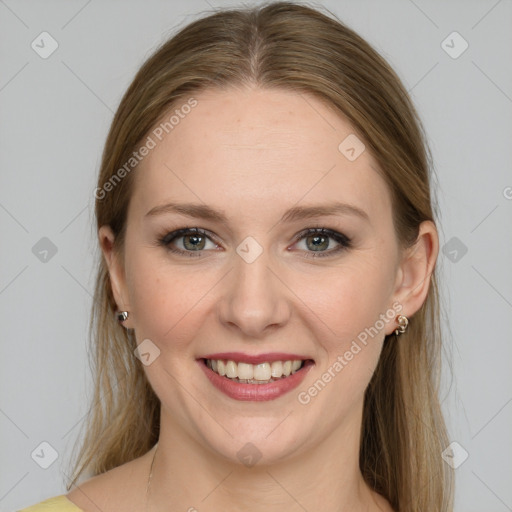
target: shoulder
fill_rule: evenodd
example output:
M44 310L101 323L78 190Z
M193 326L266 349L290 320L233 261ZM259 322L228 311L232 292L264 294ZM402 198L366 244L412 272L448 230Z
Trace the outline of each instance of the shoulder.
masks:
M39 503L35 504L23 509L16 511L19 512L82 512L80 508L77 506L64 495L59 495L47 499Z
M143 456L89 479L73 488L65 497L76 506L68 512L103 512L107 510L113 512L128 512L142 510L145 504L141 501L145 496L145 488L149 472L149 455L152 455L152 450ZM30 510L25 512L43 512L43 510Z

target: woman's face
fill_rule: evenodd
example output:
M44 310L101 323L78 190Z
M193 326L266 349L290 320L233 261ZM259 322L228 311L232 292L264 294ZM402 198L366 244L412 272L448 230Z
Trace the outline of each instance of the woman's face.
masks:
M211 452L235 460L249 454L269 463L299 454L327 439L345 440L359 435L364 392L376 367L384 337L396 328L396 314L409 314L400 284L403 278L399 249L393 226L390 193L376 169L376 162L355 135L352 126L314 97L282 90L232 89L204 91L193 96L197 102L193 108L172 107L180 111L168 133L155 127L147 142L148 152L134 172L135 186L128 213L123 269L113 260L110 269L117 304L131 313L124 326L135 329L137 343L142 345L145 374L162 403L162 431L183 431ZM262 363L298 359L312 360L303 369L272 384L238 384L233 381L220 390L228 377L214 376L202 359L219 353L225 360L260 362L259 366L226 364L232 370L264 380L269 369L281 374L287 367ZM168 235L178 229L200 228L200 233Z

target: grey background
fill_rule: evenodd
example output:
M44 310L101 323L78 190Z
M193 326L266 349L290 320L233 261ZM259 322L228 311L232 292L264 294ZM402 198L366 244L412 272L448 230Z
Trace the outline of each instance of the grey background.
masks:
M86 410L90 380L86 349L89 309L91 304L95 242L93 227L93 192L103 144L112 115L132 77L152 49L176 30L211 8L238 4L219 0L169 1L26 1L0 0L0 227L1 390L0 395L0 510L10 511L65 492L64 482L70 454ZM442 246L439 263L444 276L445 327L453 377L445 373L444 405L452 438L470 455L457 469L456 511L512 511L512 379L510 367L512 360L512 174L511 170L512 108L512 0L458 1L445 2L420 0L321 2L369 41L390 61L410 91L428 132L438 176ZM45 60L30 47L43 30L49 32L60 46ZM440 44L455 30L470 44L467 50L454 60ZM45 440L58 452L58 460L45 470L30 456L35 451L49 458L50 450L39 445ZM39 253L47 243L45 236L55 245L57 253ZM461 41L447 39L454 52L462 48Z

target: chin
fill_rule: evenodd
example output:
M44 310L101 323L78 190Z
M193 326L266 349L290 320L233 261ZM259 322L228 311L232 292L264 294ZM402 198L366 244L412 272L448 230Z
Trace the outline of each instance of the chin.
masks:
M280 434L274 432L267 437L267 433L273 429L267 430L258 433L249 428L246 430L242 429L235 433L234 439L224 437L223 439L207 439L210 449L214 451L219 455L230 462L249 468L275 465L282 461L293 457L303 443L299 441L301 436L297 438L291 436L289 430ZM304 441L308 436L304 435Z

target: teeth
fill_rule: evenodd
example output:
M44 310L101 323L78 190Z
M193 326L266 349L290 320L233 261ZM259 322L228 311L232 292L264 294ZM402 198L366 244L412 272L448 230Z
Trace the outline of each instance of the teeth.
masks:
M303 361L299 360L275 361L271 363L267 362L254 365L242 362L237 363L231 360L214 360L206 359L206 365L215 372L222 376L225 376L231 379L235 379L240 382L260 383L271 382L276 379L287 377L300 369L303 365Z
M293 360L291 364L291 371L294 372L298 370L301 367L302 361L298 360Z
M262 381L263 380L269 380L271 377L271 370L270 363L262 363L254 366L254 379Z
M245 379L250 380L257 377L254 377L254 373L255 373L253 365L240 362L238 364L236 377L240 379Z
M234 361L228 360L226 364L226 376L229 378L237 378L238 376L238 366Z
M271 376L275 378L280 378L283 374L283 363L280 361L273 361L271 365Z

